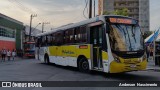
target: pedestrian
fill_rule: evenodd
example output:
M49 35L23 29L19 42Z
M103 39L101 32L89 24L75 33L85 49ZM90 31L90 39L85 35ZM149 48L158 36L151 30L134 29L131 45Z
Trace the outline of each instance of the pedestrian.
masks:
M12 58L14 61L16 54L16 53L14 49L13 49L12 54Z
M146 49L147 55L147 63L150 57L150 50L151 52L150 47L149 45L146 47L147 51Z
M5 61L6 54L6 50L4 49L3 48L1 54L2 52L2 61Z
M3 54L4 56L3 52L3 48L1 51L1 56L3 62Z
M11 53L12 52L8 49L7 53L8 61L10 61Z

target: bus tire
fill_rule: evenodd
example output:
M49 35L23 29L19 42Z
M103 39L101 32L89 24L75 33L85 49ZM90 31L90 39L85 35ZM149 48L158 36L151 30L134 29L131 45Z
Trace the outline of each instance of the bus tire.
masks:
M49 58L50 57L46 54L44 58L45 60L45 62L46 64L50 64Z
M83 57L82 59L81 57L78 63L78 67L80 71L85 73L89 73L89 64L86 58Z

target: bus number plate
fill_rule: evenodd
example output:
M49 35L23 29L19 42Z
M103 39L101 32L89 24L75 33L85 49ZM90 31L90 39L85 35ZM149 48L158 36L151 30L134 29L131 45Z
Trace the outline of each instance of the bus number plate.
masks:
M136 68L136 65L130 65L131 68Z

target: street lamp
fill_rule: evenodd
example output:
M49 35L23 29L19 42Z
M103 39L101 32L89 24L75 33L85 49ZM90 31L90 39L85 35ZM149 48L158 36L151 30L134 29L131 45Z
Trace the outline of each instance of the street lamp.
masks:
M51 23L49 22L43 22L42 25L42 34L44 31L44 25L49 24Z
M36 24L38 25L31 31L33 32L41 23Z

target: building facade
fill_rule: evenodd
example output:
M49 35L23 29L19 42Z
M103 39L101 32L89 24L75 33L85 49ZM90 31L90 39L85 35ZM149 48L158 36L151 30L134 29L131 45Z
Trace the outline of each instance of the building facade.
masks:
M148 17L150 17L149 13L150 15L149 10L149 0L99 0L99 6L98 4L99 8L99 15L100 15L104 14L102 13L106 11L110 13L115 12L113 11L121 9L126 8L128 9L129 17L133 17L135 19L139 20L139 23L143 32L151 30L150 29L150 18Z
M22 49L22 32L24 28L23 23L7 16L0 13L0 52L2 49L6 49L13 50L13 49L20 50Z

